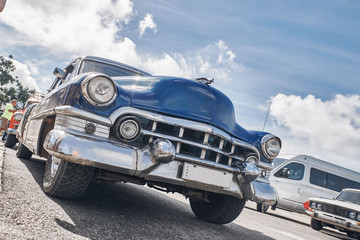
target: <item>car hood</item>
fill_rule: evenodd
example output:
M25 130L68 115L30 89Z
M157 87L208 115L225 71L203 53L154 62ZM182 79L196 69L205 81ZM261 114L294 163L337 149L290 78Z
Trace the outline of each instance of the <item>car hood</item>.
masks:
M354 203L342 201L334 199L315 198L314 198L310 198L309 200L321 203L328 204L345 208L352 209L359 211L360 211L360 205Z
M257 140L251 133L244 129L236 123L234 109L233 105L229 98L221 92L214 88L194 80L174 77L139 77L119 77L113 78L121 90L129 94L131 106L136 108L149 110L165 114L202 122L208 123L226 131L238 138L250 142Z

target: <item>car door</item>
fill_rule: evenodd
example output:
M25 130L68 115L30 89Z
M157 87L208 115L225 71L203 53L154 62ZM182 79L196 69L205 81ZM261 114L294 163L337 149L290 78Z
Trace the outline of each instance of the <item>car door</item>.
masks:
M303 204L306 200L306 193L307 189L305 173L306 168L304 163L292 162L285 165L281 168L275 172L270 175L270 180L276 189L278 193L278 198L277 207L282 208L293 211L299 212L303 212L304 210Z

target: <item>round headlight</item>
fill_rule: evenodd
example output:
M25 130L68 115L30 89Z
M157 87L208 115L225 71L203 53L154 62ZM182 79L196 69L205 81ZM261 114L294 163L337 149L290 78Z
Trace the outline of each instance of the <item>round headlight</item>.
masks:
M360 213L358 213L356 217L356 220L360 222Z
M136 118L131 116L126 116L121 118L116 121L114 126L115 136L121 140L128 142L135 141L138 137L141 131L141 125L140 121Z
M356 215L356 213L352 211L350 213L349 211L349 216L351 219L355 219Z
M116 97L116 86L113 80L107 76L102 74L90 74L90 75L86 77L82 84L82 90L83 94L87 101L88 101L92 104L98 106L103 106L108 105L114 101Z
M279 153L281 148L281 142L279 138L271 134L268 134L264 136L261 141L261 145L262 151L265 157L269 159L272 159L278 156Z
M316 203L315 202L311 202L310 208L315 209L316 209Z
M317 204L317 209L320 210L322 209L322 204L320 203Z
M23 114L24 113L18 112L14 114L14 120L17 121L21 121Z

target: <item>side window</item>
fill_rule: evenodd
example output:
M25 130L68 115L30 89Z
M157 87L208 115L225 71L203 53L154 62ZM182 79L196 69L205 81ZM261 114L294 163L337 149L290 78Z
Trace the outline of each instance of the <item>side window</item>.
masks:
M314 168L311 168L310 173L310 183L318 186L325 187L326 187L327 178L327 174L324 172Z
M50 91L56 88L60 85L61 81L61 78L57 77L54 81L50 88L50 89L47 90Z
M348 179L329 173L313 168L311 168L310 173L310 183L315 185L329 189L340 192L342 189L347 188L359 188L360 190L360 183L356 182L352 180Z
M289 163L275 173L274 176L277 177L286 178L294 180L300 180L303 178L304 174L304 170L305 168L303 164L297 163Z

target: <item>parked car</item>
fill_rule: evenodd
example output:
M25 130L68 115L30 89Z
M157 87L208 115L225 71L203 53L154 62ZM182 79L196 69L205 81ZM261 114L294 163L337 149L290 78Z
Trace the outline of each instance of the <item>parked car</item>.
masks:
M93 177L114 182L119 181L140 184L169 192L178 192L189 198L192 210L198 218L212 223L223 224L233 221L241 212L246 200L273 202L275 198L275 190L268 184L254 181L259 175L259 167L268 167L280 151L281 143L279 138L269 133L246 130L236 123L233 104L224 94L209 85L210 81L203 78L199 81L175 77L153 76L139 69L114 61L97 57L89 56L78 58L69 64L64 70L56 68L54 73L57 77L51 86L48 93L39 104L28 106L17 132L17 137L20 142L17 153L18 157L28 159L34 154L47 158L43 181L43 189L49 196L71 199L81 196Z
M324 227L329 227L337 229L342 232L346 232L349 237L360 239L360 189L344 189L335 199L311 198L310 197L307 214L311 216L311 227L315 230L320 230Z
M24 107L23 103L19 102L18 101L17 106L18 110L13 114L11 120L10 118L9 126L7 130L7 134L5 143L5 147L12 148L15 146L18 141L16 137L16 131L19 124L22 118L26 108L27 107L33 103L37 103L41 100L44 95L40 93L34 92L36 93L31 94L27 100Z
M283 163L272 170L269 177L270 183L277 191L277 198L276 203L271 206L273 210L279 208L300 213L305 213L306 210L303 205L310 197L319 197L331 199L338 195L344 188L360 188L360 173L313 157L304 155L299 155ZM257 203L257 210L261 212L266 212L270 206L265 203Z

